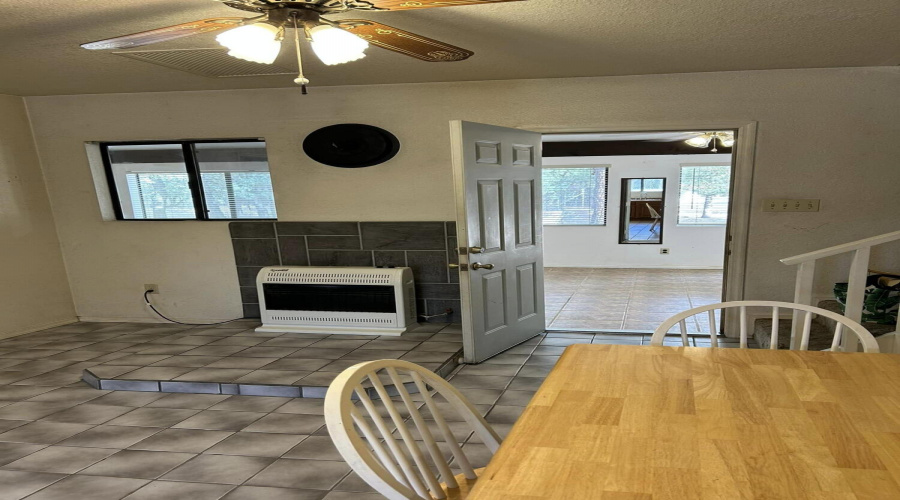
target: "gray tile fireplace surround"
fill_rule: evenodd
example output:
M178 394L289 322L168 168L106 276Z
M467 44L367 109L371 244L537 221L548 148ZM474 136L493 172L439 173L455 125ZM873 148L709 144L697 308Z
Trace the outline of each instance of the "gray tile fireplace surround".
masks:
M452 308L453 313L446 317L432 318L433 322L459 323L460 296L457 272L448 268L450 263L457 263L455 222L260 222L240 221L229 224L241 291L244 315L247 319L260 317L256 281L256 276L261 268L269 266L356 266L411 267L416 285L418 314L435 315Z

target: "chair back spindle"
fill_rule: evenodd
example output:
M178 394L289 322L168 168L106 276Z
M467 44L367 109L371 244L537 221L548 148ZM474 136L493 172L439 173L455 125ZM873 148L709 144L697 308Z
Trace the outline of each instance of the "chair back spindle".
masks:
M694 308L672 316L660 325L654 332L651 339L651 345L663 345L666 334L677 325L684 346L690 345L687 333L687 319L707 313L711 347L718 347L718 343L715 312L731 309L738 309L739 317L739 340L741 348L748 348L749 332L748 308L755 307L770 308L772 316L771 341L770 349L777 349L778 345L781 310L785 309L795 311L794 318L802 318L802 326L799 346L799 350L808 350L814 315L824 316L836 322L836 326L831 344L830 351L842 351L842 338L847 330L851 331L860 342L865 353L879 352L878 344L873 335L860 324L846 317L827 310L802 304L770 301L736 301L713 304Z

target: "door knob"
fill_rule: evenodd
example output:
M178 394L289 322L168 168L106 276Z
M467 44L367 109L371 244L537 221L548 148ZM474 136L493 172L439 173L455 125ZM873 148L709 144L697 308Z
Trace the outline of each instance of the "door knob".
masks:
M460 267L459 264L454 264L452 263L447 266L451 269L458 269Z
M495 267L494 266L493 264L483 264L476 262L471 265L472 270L484 269L491 270Z
M479 254L484 252L484 249L481 247L473 246L468 248L469 252L470 253L475 254Z

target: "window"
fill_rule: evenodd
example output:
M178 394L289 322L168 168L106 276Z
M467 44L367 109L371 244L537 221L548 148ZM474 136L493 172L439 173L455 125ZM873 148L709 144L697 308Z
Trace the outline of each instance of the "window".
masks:
M267 159L265 142L257 140L211 141L132 143L101 143L101 148L117 218L121 220L181 220L276 219L276 213Z
M685 166L681 167L678 213L677 224L682 225L726 225L728 216L731 168L730 164L719 166Z
M543 193L543 225L606 225L607 167L567 167L565 168L546 168L542 171Z

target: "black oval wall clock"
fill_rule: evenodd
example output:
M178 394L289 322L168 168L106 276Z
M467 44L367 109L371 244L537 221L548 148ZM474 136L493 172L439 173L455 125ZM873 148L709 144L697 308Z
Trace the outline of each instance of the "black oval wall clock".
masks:
M338 124L319 129L309 134L303 142L303 150L311 159L326 165L342 168L358 168L374 166L385 162L393 158L400 151L400 143L396 136L385 130L374 126L362 124Z

